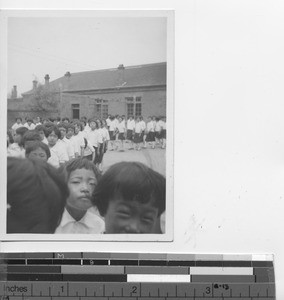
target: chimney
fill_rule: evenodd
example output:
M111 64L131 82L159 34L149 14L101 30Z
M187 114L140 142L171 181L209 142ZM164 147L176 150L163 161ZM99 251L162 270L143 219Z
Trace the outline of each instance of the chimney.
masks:
M67 71L64 76L67 78L70 78L71 77L71 73L68 71Z
M17 97L17 87L18 86L14 85L12 91L11 97L12 99L16 99Z
M44 78L45 80L45 85L48 85L49 83L49 81L50 77L47 73Z
M125 83L124 72L125 68L123 64L120 64L117 69L118 69L118 86L120 86L124 84Z
M37 87L37 82L38 84L37 80L33 80L33 89L34 91Z

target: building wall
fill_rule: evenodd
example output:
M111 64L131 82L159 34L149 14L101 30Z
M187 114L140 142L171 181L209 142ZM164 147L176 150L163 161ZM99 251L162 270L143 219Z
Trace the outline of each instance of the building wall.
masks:
M166 115L166 92L165 88L160 90L136 91L109 93L92 94L88 95L70 94L62 94L61 103L60 116L72 118L72 104L80 104L80 119L83 115L88 118L95 117L99 117L96 107L96 99L107 100L108 102L108 114L117 115L127 115L127 106L125 97L141 97L142 111L142 115L144 118L148 116L155 116Z

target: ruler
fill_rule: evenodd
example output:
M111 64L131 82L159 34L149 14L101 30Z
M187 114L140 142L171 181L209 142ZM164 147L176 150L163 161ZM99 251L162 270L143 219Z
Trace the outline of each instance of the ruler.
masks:
M271 255L208 255L128 253L1 253L0 258L0 300L7 300L65 300L90 300L94 298L104 300L117 300L121 299L130 300L163 300L167 299L174 300L198 300L211 298L217 300L234 300L275 299L275 284L273 258Z

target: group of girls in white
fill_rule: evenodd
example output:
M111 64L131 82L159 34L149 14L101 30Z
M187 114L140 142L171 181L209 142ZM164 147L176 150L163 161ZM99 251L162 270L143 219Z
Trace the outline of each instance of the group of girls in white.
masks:
M15 123L7 133L7 148L8 156L17 157L41 156L52 165L57 168L66 162L74 158L85 157L94 162L101 172L103 168L103 158L106 151L122 151L134 149L139 150L146 148L154 149L158 147L164 149L166 146L166 117L148 117L146 123L141 116L137 116L135 119L130 115L127 121L124 116L110 116L106 120L102 120L94 118L89 119L83 118L71 121L67 118L45 119L42 120L38 117L34 119L26 118L24 125L21 118L17 118ZM39 141L36 143L28 143L31 141Z
M137 117L130 116L126 121L125 116L113 116L109 115L106 121L109 130L110 142L110 150L114 150L125 151L125 142L129 144L128 146L128 150L134 149L137 150L141 150L141 148L150 148L154 149L160 146L163 150L166 146L166 117L153 117L149 116L145 122L142 116L135 116Z

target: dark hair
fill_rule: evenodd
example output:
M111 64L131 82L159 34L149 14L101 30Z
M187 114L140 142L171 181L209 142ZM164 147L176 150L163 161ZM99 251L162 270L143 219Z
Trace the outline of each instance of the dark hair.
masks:
M63 176L59 174L58 170L53 167L44 161L28 159L20 159L12 157L8 157L7 168L7 233L53 233L60 223L61 219L69 192Z
M35 129L37 132L42 131L43 131L45 135L46 133L46 126L41 124L40 124L36 126Z
M74 171L78 169L85 169L93 171L98 182L101 177L101 175L94 163L86 158L76 158L66 162L63 166L60 167L60 171L64 173L66 180L68 181L69 178L72 171Z
M146 203L154 199L154 206L158 208L160 216L165 209L166 187L166 182L165 177L143 164L138 162L120 162L111 166L102 177L95 190L93 201L98 208L101 215L104 216L107 211L109 202L112 200L115 195L121 195L123 199L130 201L137 200L143 203Z
M70 127L74 132L75 130L75 126L73 124L69 123L68 125L67 123L67 132Z
M23 138L24 134L28 131L28 128L24 127L20 127L16 129L16 134L20 135L21 137L21 141L17 144L20 144L18 145L22 147L24 146L23 142Z
M63 119L62 117L62 122L66 121L66 119L69 123L70 121L68 117L64 117Z
M30 118L27 118L26 122L32 122L33 124L33 120L29 117Z
M56 134L59 140L61 138L61 134L57 126L55 125L48 127L46 131L46 134L45 134L47 138L53 131L55 134L55 136Z
M68 127L68 124L61 122L58 124L57 125L58 128L64 128L67 132Z
M75 127L76 126L80 127L80 131L84 130L83 129L82 123L79 121L75 121L72 123Z
M32 141L28 142L25 146L25 153L27 158L31 152L39 148L43 149L46 153L47 157L47 159L50 158L51 155L49 147L44 143L40 141L36 140L37 141Z
M19 119L22 123L22 118L20 117L18 117L14 120L17 121Z
M23 136L22 143L24 148L27 144L27 142L36 141L41 141L41 139L40 135L37 130L28 130L28 132L27 130Z

